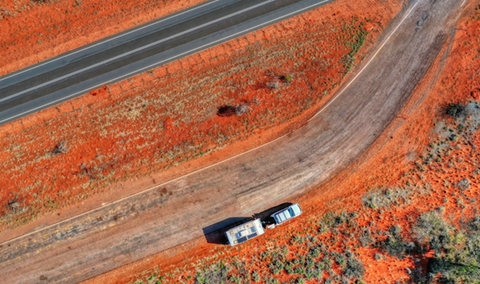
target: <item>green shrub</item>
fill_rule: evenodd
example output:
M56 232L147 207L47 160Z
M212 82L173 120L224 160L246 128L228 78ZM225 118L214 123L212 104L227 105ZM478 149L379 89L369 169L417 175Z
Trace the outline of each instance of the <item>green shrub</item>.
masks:
M315 270L311 268L308 268L305 273L305 278L309 280L310 280L314 277L315 273Z
M361 260L352 257L348 259L347 264L345 271L345 274L348 278L353 279L361 280L362 279L365 272L364 264Z
M303 275L305 272L305 268L301 266L297 266L296 268L295 266L295 274L298 274Z
M299 277L298 279L297 277L296 283L299 284L305 284L305 279L303 277Z
M280 283L278 279L274 278L269 278L267 282L269 284L278 284Z
M386 240L382 242L381 243L381 247L386 250L389 254L398 258L403 259L408 249L409 251L409 243L405 241L400 237L402 236L388 236Z
M260 280L260 276L257 271L254 271L252 274L252 280L255 282L259 282Z
M420 269L415 270L410 273L412 280L416 283L424 282L424 280L435 280L441 283L480 283L480 232L476 230L469 232L460 231L446 222L438 213L433 211L421 214L419 220L413 225L413 230L419 243L425 246L426 250L432 247L436 252L433 257L428 262L427 271L426 275L421 273ZM480 218L476 217L471 223L477 223Z
M346 260L345 256L344 256L340 254L336 256L335 259L337 263L341 266L345 265L346 264Z
M316 265L317 269L324 269L325 267L324 263L320 262L317 262Z
M240 277L238 276L231 276L229 279L229 280L231 283L240 284L242 282Z
M422 244L427 244L433 249L438 252L442 249L449 248L452 241L453 228L435 211L432 211L421 214L418 221L414 224L413 229L414 235L418 242Z
M324 271L321 269L316 269L314 275L315 273L315 278L318 280L324 279L323 278Z
M454 104L455 103L450 103L445 109L446 114L447 114L455 118L466 110L465 109L466 106L460 103Z
M476 232L468 236L468 239L462 243L456 245L455 247L444 250L442 254L438 254L429 262L428 271L430 274L435 275L441 273L439 280L440 283L480 283L480 269L479 265L480 257L480 234Z

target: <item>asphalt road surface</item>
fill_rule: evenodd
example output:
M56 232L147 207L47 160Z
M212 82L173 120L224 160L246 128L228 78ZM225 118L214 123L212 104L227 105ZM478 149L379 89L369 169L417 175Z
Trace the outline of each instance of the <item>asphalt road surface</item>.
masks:
M412 2L388 30L381 44L364 62L361 70L326 107L303 127L273 142L238 157L191 174L54 225L11 240L3 240L0 244L0 273L2 283L76 283L209 233L213 230L212 225L231 217L250 216L272 206L292 199L331 177L346 167L371 146L375 139L394 118L419 82L424 76L444 45L452 38L457 18L462 9L461 1L440 1L418 0Z
M330 2L335 0L212 0L150 23L89 45L19 71L0 77L0 125L83 94L91 90L126 78L207 48L232 39Z

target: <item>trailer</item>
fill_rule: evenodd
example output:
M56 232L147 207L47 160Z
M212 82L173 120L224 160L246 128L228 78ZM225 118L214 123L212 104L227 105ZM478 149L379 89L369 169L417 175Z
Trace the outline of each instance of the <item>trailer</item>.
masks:
M257 219L250 221L237 226L226 231L225 234L230 245L233 246L247 241L261 235L265 233L265 232L260 219Z

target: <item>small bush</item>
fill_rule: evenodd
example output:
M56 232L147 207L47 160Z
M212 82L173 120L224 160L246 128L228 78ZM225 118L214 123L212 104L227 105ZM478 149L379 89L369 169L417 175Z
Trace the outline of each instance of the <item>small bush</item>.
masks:
M305 277L307 280L311 280L314 276L315 274L315 270L311 268L307 269L305 273Z
M305 279L303 277L299 277L298 279L297 277L296 283L299 284L305 284Z
M395 236L399 235L401 233L403 228L401 227L403 226L398 225L394 225L396 226L392 226L390 229L390 232Z
M235 114L238 116L240 116L247 112L248 112L249 108L246 104L241 104L235 107Z
M252 274L252 280L255 282L259 282L261 278L260 277L260 276L257 271L254 271Z
M279 80L283 81L285 83L290 83L292 79L292 76L290 75L283 76L283 75L279 77Z
M409 270L409 273L412 283L425 283L427 280L427 278L423 272L422 274L422 270L420 267L412 270Z
M404 255L407 250L407 242L403 241L401 237L399 236L388 236L388 237L385 241L381 242L381 244L382 248L386 250L390 255L403 259Z
M300 266L296 266L298 267L295 267L295 274L303 275L305 272L305 268Z
M364 265L362 261L356 258L349 258L347 262L347 265L345 270L345 274L348 278L361 280L362 279L365 272L365 270Z
M57 144L55 146L53 150L52 149L52 154L56 155L60 154L64 154L68 152L67 142L64 140L62 141L61 141Z
M461 190L465 190L469 188L471 183L469 179L467 178L466 178L456 183L456 187L460 188Z
M475 231L479 231L480 229L480 216L475 216L472 220L469 225L469 230Z
M448 248L452 240L451 236L452 232L452 227L442 218L435 211L432 211L421 214L418 221L414 224L413 229L414 234L418 242L422 244L428 244L433 249L438 252L441 248L442 249Z
M342 276L341 280L341 284L347 284L351 283L350 279L344 276Z
M447 114L453 117L454 118L458 117L457 116L465 111L465 105L464 105L460 103L454 104L455 103L450 103L445 109L446 114Z
M362 198L362 200L365 206L374 209L376 209L389 206L392 202L406 201L406 197L414 191L414 189L408 187L406 188L395 187L395 188L373 190L365 194Z
M221 265L217 265L213 264L212 265L198 272L197 273L194 279L194 283L196 284L211 283L222 283L232 282L234 279L231 282L230 280L228 276L229 267Z
M290 275L294 274L294 272L293 268L290 267L286 267L285 269L287 274Z
M324 279L323 278L324 271L320 269L316 269L315 272L315 278L318 280Z
M372 236L371 238L371 233L369 229L368 229L366 230L365 230L361 237L360 236L359 240L363 247L368 247L375 242L375 240Z

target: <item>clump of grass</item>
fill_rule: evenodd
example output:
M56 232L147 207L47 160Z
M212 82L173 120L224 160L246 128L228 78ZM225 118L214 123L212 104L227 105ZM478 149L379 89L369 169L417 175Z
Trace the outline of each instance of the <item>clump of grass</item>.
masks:
M410 187L396 187L392 188L387 188L389 189L383 188L373 190L365 194L362 198L363 204L367 207L374 209L383 208L381 207L386 207L395 202L397 203L401 201L406 202L407 201L406 197L408 197L414 190Z
M469 179L468 178L464 178L466 179L463 179L456 183L456 187L460 188L462 190L467 190L470 186L471 183Z
M213 264L206 268L204 268L197 272L194 278L194 283L196 284L219 283L223 283L234 282L237 280L232 278L229 274L230 267L225 265L222 262L217 264Z

